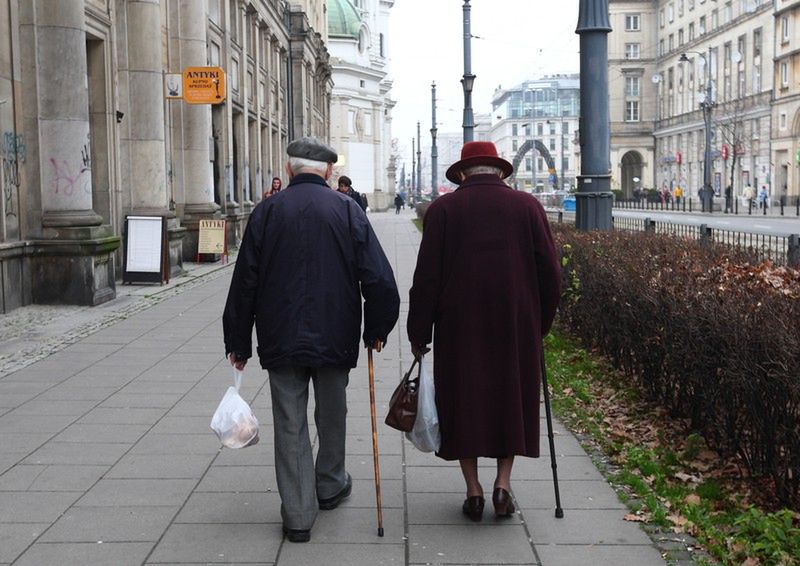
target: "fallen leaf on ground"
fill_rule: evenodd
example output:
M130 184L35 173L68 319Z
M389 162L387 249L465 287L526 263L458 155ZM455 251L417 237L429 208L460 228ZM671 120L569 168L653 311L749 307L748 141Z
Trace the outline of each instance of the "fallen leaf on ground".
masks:
M684 502L690 505L699 505L701 502L701 497L696 494L688 494L684 500Z
M631 514L627 514L622 518L626 521L633 522L646 522L648 521L648 517L644 515Z

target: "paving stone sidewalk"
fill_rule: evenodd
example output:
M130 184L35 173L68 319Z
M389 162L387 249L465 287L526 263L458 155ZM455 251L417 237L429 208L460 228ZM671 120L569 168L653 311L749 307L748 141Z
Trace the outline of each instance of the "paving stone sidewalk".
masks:
M366 353L350 376L347 466L354 479L353 495L336 510L320 512L309 545L283 541L274 468L269 391L266 374L252 365L246 369L242 391L262 420L261 443L239 451L222 449L207 425L231 377L231 368L223 357L220 319L231 271L228 267L144 305L113 315L79 320L80 333L58 317L62 328L49 334L65 333L70 339L32 361L0 374L0 564L29 565L228 564L323 565L423 564L662 565L661 555L638 525L622 520L627 511L573 436L559 423L555 423L560 482L565 519L554 519L552 481L548 458L517 460L512 481L519 514L500 523L487 511L483 524L470 523L460 512L465 488L457 465L417 451L400 434L380 424L379 435L385 537L377 537ZM412 359L404 333L408 293L420 237L409 214L371 214L371 220L395 269L402 297L400 324L386 348L375 356L379 423L385 413L389 395ZM480 471L483 485L490 489L494 475L492 461L484 460Z

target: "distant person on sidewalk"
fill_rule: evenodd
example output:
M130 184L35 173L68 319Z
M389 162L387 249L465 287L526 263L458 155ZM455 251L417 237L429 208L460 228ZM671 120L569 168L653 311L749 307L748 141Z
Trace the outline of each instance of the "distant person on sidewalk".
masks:
M724 193L725 199L725 213L733 212L732 190L732 186L730 184L726 186Z
M756 194L754 188L748 183L744 190L743 189L743 194L744 198L748 201L748 208L752 208Z
M396 214L399 214L402 207L403 207L404 203L403 199L398 193L395 197L394 201L396 212Z
M363 294L364 300L364 345L385 343L398 318L399 297L392 269L362 209L350 198L333 190L326 184L338 155L334 150L315 138L301 138L287 145L289 189L259 204L251 213L240 248L223 316L225 351L232 365L242 370L252 354L252 330L255 322L260 366L269 372L275 439L275 463L284 533L290 542L307 542L319 509L332 510L351 493L352 479L345 469L346 393L350 369L357 365ZM309 380L314 381L315 419L320 442L315 464L313 459L307 419Z
M766 185L762 185L761 189L759 190L758 197L759 207L762 209L766 209L768 205L768 201L769 197Z
M676 206L680 206L682 198L683 198L683 191L680 185L678 185L675 190L674 194L675 198Z
M282 187L282 180L278 177L273 177L270 189L264 193L264 199L273 196L281 191Z
M446 177L460 188L433 201L427 211L410 297L407 331L415 357L425 353L435 334L433 367L442 443L437 455L444 460L459 460L466 485L466 497L461 510L473 521L481 521L484 504L484 490L478 479L478 457L496 458L497 470L492 499L496 516L505 518L513 513L510 478L515 456L539 457L539 410L542 339L552 325L560 296L560 272L558 258L543 207L530 194L513 190L501 180L512 174L512 164L499 157L492 142L468 142L462 148L461 159L447 170Z
M353 199L363 211L366 211L367 205L365 200L360 193L353 189L351 179L345 175L339 177L337 185L337 190Z

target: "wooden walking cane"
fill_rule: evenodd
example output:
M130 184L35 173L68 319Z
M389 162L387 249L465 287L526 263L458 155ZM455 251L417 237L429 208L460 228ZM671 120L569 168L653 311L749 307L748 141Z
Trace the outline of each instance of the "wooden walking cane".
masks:
M553 476L556 506L555 513L555 518L564 518L564 513L561 506L558 482L553 430L550 402L544 354L544 344L542 344L541 366L542 374L542 382L548 432L549 445L551 460L551 465Z
M382 512L379 460L377 429L375 395L373 353L373 347L368 347L369 392L370 394L370 404L374 466L376 493L377 519L378 521L378 536L383 538L384 534ZM381 351L381 343L378 339L374 345L374 349L379 352Z

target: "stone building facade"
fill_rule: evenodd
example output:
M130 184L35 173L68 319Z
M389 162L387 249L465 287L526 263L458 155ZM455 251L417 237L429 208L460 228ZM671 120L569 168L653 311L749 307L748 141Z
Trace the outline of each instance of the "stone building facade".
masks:
M367 195L372 210L384 210L393 203L396 179L396 159L392 152L391 113L394 103L390 96L392 82L389 75L388 33L389 13L395 0L328 0L328 42L334 86L331 97L331 143L341 157L334 174L350 176L356 190Z
M122 267L121 243L127 215L157 216L167 219L171 273L181 272L183 260L196 257L199 219L227 219L230 244L240 239L248 215L274 176L283 177L284 148L291 138L305 134L329 138L331 75L325 40L326 26L324 0L306 0L291 5L279 0L0 0L0 57L0 129L2 133L0 191L3 195L0 211L0 313L31 303L97 304L113 298ZM191 66L220 66L226 71L226 92L222 104L194 105L165 97L167 77Z
M772 162L775 168L775 194L779 197L788 196L791 202L800 197L800 0L777 0L775 4L774 31L776 49L775 53L774 96L772 121L774 125L772 140Z
M635 187L666 189L684 188L684 195L695 197L703 182L705 125L702 106L707 103L706 88L711 85L712 186L718 196L731 184L734 196L740 196L745 186L766 187L774 201L781 194L776 186L775 143L782 133L776 127L777 105L784 105L788 123L792 97L788 84L784 90L785 97L775 89L776 57L784 45L784 59L792 59L790 44L796 43L796 34L782 42L776 36L779 13L793 14L792 2L774 2L767 0L656 0L649 1L611 0L609 5L613 31L609 37L610 76L609 80L612 115L612 187L629 197ZM788 193L796 195L799 188L789 186Z

